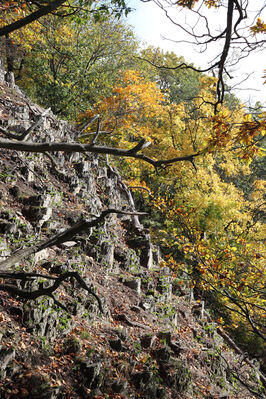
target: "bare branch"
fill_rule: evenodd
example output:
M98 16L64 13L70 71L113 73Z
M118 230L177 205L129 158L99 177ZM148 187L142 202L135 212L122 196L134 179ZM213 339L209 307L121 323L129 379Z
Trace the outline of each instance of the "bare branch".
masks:
M100 116L98 114L89 119L89 121L85 123L85 124L81 126L81 130L78 132L79 136L86 131L86 130L92 123L98 119L99 119Z
M45 241L40 242L33 246L19 251L14 254L4 261L0 262L0 273L6 272L6 269L10 268L16 263L23 259L44 249L57 245L61 244L66 241L70 240L76 235L92 227L96 227L103 221L106 216L110 214L133 215L144 215L147 213L139 212L131 212L114 209L110 208L102 212L100 215L89 221L86 219L78 222L68 229L64 231Z
M98 116L97 125L97 129L95 134L93 138L92 137L91 145L94 145L95 144L100 133L100 119Z
M32 291L28 291L20 289L14 285L4 284L0 284L0 291L5 291L12 295L17 296L24 299L30 300L34 300L42 296L48 296L52 297L56 304L61 307L68 312L67 308L54 298L53 294L56 290L66 279L71 278L75 278L79 285L84 289L97 300L100 311L104 313L101 301L97 294L89 287L77 272L68 271L62 274L58 277L44 276L46 278L50 279L54 279L55 281L50 287L42 288ZM18 274L13 274L7 277L14 279L23 279L27 278L28 273L20 273ZM34 276L38 277L38 274L30 273L30 276Z
M107 154L116 156L129 157L139 159L152 165L156 168L183 161L190 161L195 157L202 155L203 151L194 154L177 157L166 160L155 160L145 155L139 154L138 153L141 149L146 148L149 144L149 142L145 142L145 140L141 140L137 145L129 150L102 146L97 146L90 144L71 143L59 142L44 143L24 142L20 142L9 140L4 140L0 140L0 148L21 151L36 153L54 152L58 151L67 153L74 152L84 153L88 152L100 154Z

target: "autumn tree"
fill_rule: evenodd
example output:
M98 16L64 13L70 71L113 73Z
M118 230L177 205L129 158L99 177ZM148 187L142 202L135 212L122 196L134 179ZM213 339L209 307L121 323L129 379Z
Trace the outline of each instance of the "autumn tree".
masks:
M54 112L68 118L73 117L79 112L88 108L101 96L108 93L121 72L129 62L136 49L136 44L132 32L125 25L111 17L100 23L95 21L91 18L80 24L72 23L65 25L61 19L50 17L43 22L40 34L29 52L24 58L24 66L19 84L29 95L47 107L51 107Z
M109 2L99 2L95 3L90 0L83 0L79 1L71 0L50 0L38 2L27 0L13 0L11 1L6 1L1 7L2 14L0 32L0 36L5 36L17 30L21 29L45 16L51 14L56 15L61 18L68 17L76 17L78 21L82 18L87 16L93 14L96 20L102 18L103 16L111 13L117 16L121 16L124 11L126 15L130 10L126 5L125 0L116 0Z
M158 87L161 91L169 96L169 101L172 103L178 103L186 101L190 101L197 96L199 88L199 74L191 69L177 69L175 68L178 64L185 63L184 57L178 56L173 52L164 52L162 49L149 46L141 51L138 58L138 63L135 67L140 69L142 74L146 76L152 81L155 81ZM161 68L156 68L152 65L159 65Z
M71 152L110 154L123 159L124 173L133 190L142 190L150 202L150 207L160 214L161 230L154 230L154 236L163 243L164 252L168 257L167 264L176 274L181 290L185 279L187 285L195 288L198 295L202 292L207 297L206 292L230 312L230 322L236 329L242 324L263 339L262 322L264 305L263 286L262 240L264 227L257 211L262 208L262 178L253 182L252 196L248 200L233 179L234 175L249 173L248 165L262 154L262 138L265 133L265 113L261 112L254 117L239 102L228 108L225 103L225 75L229 75L230 53L237 46L241 45L240 58L263 45L265 41L261 36L265 30L265 25L259 18L249 26L243 25L249 11L248 2L244 4L238 0L218 1L199 1L181 0L172 5L203 19L206 32L202 33L195 28L190 30L183 24L177 23L198 45L223 42L220 52L211 65L201 68L186 63L182 58L159 55L159 65L147 49L142 58L151 65L157 66L163 73L156 70L154 82L150 81L146 72L129 70L121 76L108 95L103 91L100 96L91 102L87 111L82 113L75 143L33 142L24 139L31 134L33 127L20 135L1 127L1 134L6 137L0 140L0 148L39 153L62 151ZM195 90L188 102L177 89L180 76L177 71L192 71L185 76L195 78ZM224 25L221 32L212 31L207 14L212 7L218 9L224 17ZM3 31L15 31L17 26L26 26L22 17L19 24L8 23ZM64 77L67 73L63 58L61 70L62 92L64 89ZM166 57L169 64L176 60L178 65L165 65ZM156 86L158 76L162 91ZM212 70L216 76L205 75ZM68 52L68 38L66 34L66 47ZM55 43L56 48L61 52L62 48ZM196 79L194 72L201 74ZM200 11L205 7L205 15ZM187 83L185 77L181 85ZM73 9L74 3L68 3ZM169 15L168 8L164 11Z
M177 277L181 291L183 285L191 286L199 297L214 296L219 304L230 310L231 324L236 329L243 325L264 340L264 334L261 329L264 302L263 295L263 262L262 241L264 228L261 218L256 217L256 208L263 212L263 180L255 180L250 198L245 198L245 194L235 183L239 175L250 175L249 165L253 158L258 158L262 153L259 144L265 129L262 114L255 122L240 104L232 110L224 105L220 109L219 114L209 117L213 110L215 91L210 89L216 82L215 78L204 76L199 77L199 93L188 105L184 102L178 104L171 102L171 98L139 73L129 70L113 90L112 95L95 104L94 108L81 115L82 120L89 121L96 117L104 132L98 139L114 145L121 144L127 146L143 137L154 144L144 151L152 158L160 156L166 159L175 160L169 168L160 170L160 174L155 174L139 161L118 161L132 189L139 192L139 206L151 214L147 225L152 229L154 241L158 240L167 259L164 264L169 266ZM82 139L85 143L96 128L96 119L84 133ZM190 160L190 166L181 160ZM165 166L167 162L158 165Z

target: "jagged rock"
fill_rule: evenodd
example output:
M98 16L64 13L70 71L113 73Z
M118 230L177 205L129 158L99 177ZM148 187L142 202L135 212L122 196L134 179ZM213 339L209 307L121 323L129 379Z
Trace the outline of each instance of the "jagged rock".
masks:
M133 383L137 388L141 388L141 386L144 386L150 382L152 378L152 373L147 370L146 370L139 372L135 374L132 374L131 378Z
M1 260L5 260L10 254L10 249L9 251L7 243L5 239L1 238L0 243L0 250ZM1 223L0 225L1 227Z
M172 342L172 335L170 331L162 331L157 334L157 335L160 340L169 346L172 351L174 352L175 356L178 356L180 353L182 349L180 343L178 342Z
M225 360L220 356L218 356L215 352L212 356L212 354L208 354L208 356L206 360L206 363L208 363L211 370L213 374L217 375L215 376L220 376L226 379L226 375L227 365Z
M131 340L130 339L130 337L127 332L127 329L124 328L120 330L114 330L114 331L116 334L123 342Z
M79 163L77 163L73 166L75 166L75 170L76 170L79 177L84 177L84 174L87 174L90 170L90 163L87 161L83 161Z
M167 302L171 301L172 295L172 278L170 274L170 271L168 267L166 267L161 270L161 274L156 288L158 291L160 293L165 295L165 301Z
M151 334L147 334L143 335L140 339L141 345L143 348L151 348L153 345L156 339L156 336Z
M82 154L75 152L69 155L69 161L75 163L73 162L77 162L82 158Z
M50 273L55 274L61 274L67 271L68 269L68 267L66 265L62 264L52 266L52 262L44 262L46 263L42 264L42 267L46 268Z
M38 375L34 374L30 378L28 382L29 386L28 387L30 393L29 397L32 399L58 399L62 397L61 394L62 396L63 387L51 387L48 378L42 375Z
M127 381L123 381L122 383L119 379L118 381L114 381L111 385L112 390L116 393L121 395L125 395L126 393L128 384Z
M126 280L124 281L124 285L125 285L130 288L134 290L139 294L141 293L141 280L140 278L136 278L132 280Z
M45 260L50 258L55 255L55 253L52 249L48 248L46 249L44 249L38 252L34 255L34 262L35 264L42 260Z
M40 227L51 218L53 211L53 205L60 203L60 195L56 194L52 196L49 194L46 195L40 194L28 197L24 197L22 203L23 201L24 206L22 209L22 213L32 224Z
M142 394L145 398L154 399L158 398L157 397L157 385L154 380L154 376L152 372L147 369L145 370L132 375L131 378L133 383L136 387L137 389L141 390Z
M1 224L0 222L0 233L3 234L13 234L17 233L19 228L17 224L15 223L6 222L2 222Z
M0 377L1 375L3 379L4 378L6 377L6 370L8 366L9 363L15 358L15 354L16 354L15 350L11 348L12 349L6 349L8 350L2 349L0 351Z
M120 247L116 246L115 245L114 252L114 259L118 261L121 266L126 264L127 259L128 251L126 251Z
M80 351L81 347L81 343L75 338L73 337L69 337L71 338L66 338L64 342L63 347L64 353L69 354L76 354Z
M159 372L161 376L167 385L172 388L178 392L182 392L186 391L189 387L192 379L191 372L184 361L177 360L174 362L159 362Z
M102 369L102 363L103 362L99 361L94 363L85 362L81 363L81 370L84 380L86 387L93 389L97 388L99 389L103 383L104 379L104 375L101 369Z
M162 259L161 255L160 248L158 245L154 245L152 244L153 261L153 265L151 266L155 267L155 266L159 265Z
M146 297L145 300L140 301L139 306L146 311L153 312L155 308L155 303L154 298L148 297Z
M5 75L4 64L4 60L2 56L0 56L0 82L4 82Z
M169 347L168 346L164 346L164 347L156 349L155 348L152 352L152 354L156 359L157 361L162 362L168 362L170 358L171 352Z
M20 168L20 170L22 174L26 179L28 183L34 182L34 181L36 178L36 174L34 172L35 167L34 162L30 161L31 162L28 162L27 166L24 166Z
M111 268L112 268L114 261L114 245L109 243L106 243L106 242L102 244L101 250L101 254L103 259L103 263L106 267Z
M181 354L182 348L180 345L180 344L173 342L175 343L171 343L170 346L171 350L174 352L175 356L179 356L180 352Z
M115 340L109 340L110 347L114 350L119 352L121 351L125 351L126 349L126 348L122 343L120 338L119 338Z
M63 310L54 311L53 306L53 299L40 298L36 301L27 302L24 306L24 316L23 321L27 326L27 330L32 333L45 338L52 341L57 337L60 331L64 330L65 333L69 332L73 326L73 322L72 318L68 315L62 314ZM33 290L34 285L28 281L26 289Z

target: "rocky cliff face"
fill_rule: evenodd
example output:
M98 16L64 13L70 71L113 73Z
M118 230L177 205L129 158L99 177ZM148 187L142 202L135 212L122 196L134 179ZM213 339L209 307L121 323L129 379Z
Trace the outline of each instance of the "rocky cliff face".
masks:
M13 267L14 272L32 272L41 275L17 280L3 277L2 284L14 285L27 292L49 287L54 281L44 276L51 276L55 279L67 272L76 272L81 276L89 291L72 277L64 281L51 296L42 296L35 300L24 300L15 295L11 296L4 290L0 292L0 398L37 398L49 399L72 398L229 398L263 398L261 377L257 362L246 361L238 350L223 331L219 329L204 310L204 304L195 302L191 299L188 291L181 294L174 285L168 269L160 267L159 250L152 245L148 231L141 226L138 218L128 215L111 214L98 225L90 228L69 240L42 250L16 263ZM104 210L110 208L126 211L135 211L133 199L117 170L105 158L94 155L57 153L52 156L28 154L9 150L0 153L0 269L4 269L5 261L17 250L34 246L40 240L45 240L67 229L82 219L92 220ZM3 82L3 73L0 88L0 127L6 131L21 134L36 122L44 110L32 103L20 91ZM31 140L40 142L63 141L74 141L77 133L74 128L48 112L31 133ZM97 299L99 298L103 308L101 313Z

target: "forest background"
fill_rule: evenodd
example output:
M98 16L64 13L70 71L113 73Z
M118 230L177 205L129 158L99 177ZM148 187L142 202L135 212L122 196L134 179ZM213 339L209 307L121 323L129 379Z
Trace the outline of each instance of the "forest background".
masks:
M218 57L204 70L187 62L182 56L153 47L140 47L130 26L119 18L130 11L124 1L115 1L108 4L84 1L17 1L1 2L1 45L8 73L13 74L16 82L31 98L46 108L51 107L55 114L76 124L78 141L82 144L100 142L102 146L127 149L134 145L143 155L132 152L111 161L120 171L134 195L137 209L149 213L143 223L152 233L153 241L160 245L163 259L162 265L170 268L180 290L191 286L196 298L206 300L215 320L226 328L246 351L258 356L262 355L265 338L264 326L265 308L265 256L264 249L265 225L265 181L263 173L265 165L265 144L263 140L266 124L264 107L259 102L248 108L233 94L226 80L228 74L227 63L235 64L239 58L248 56L265 45L266 26L260 17L261 8L251 23L241 26L249 6L248 2L233 0L226 1L206 0L202 2L187 0L181 0L172 5L179 10L187 10L201 18L203 9L226 7L227 15L224 32L210 33L207 17L203 16L207 33L197 33L194 26L188 34L201 45L221 40L224 44ZM48 11L39 16L38 11ZM182 24L181 29L190 29ZM30 23L23 23L29 17Z

